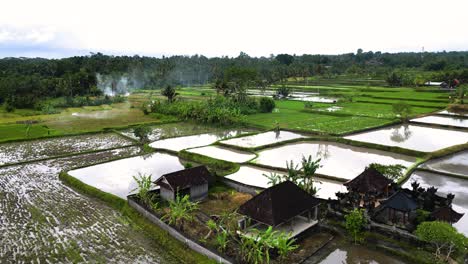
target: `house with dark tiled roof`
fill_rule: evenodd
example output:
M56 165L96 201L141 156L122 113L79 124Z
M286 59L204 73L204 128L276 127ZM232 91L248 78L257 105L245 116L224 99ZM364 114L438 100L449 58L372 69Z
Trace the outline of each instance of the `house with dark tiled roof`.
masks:
M192 201L198 201L202 200L207 197L209 184L211 178L211 174L205 166L199 166L191 168L178 171L163 175L157 180L153 183L160 187L160 194L163 199L171 201L175 199L177 194L181 196L189 195Z
M348 192L356 192L362 194L367 194L371 193L375 194L379 196L383 194L388 194L389 190L392 180L389 179L373 167L368 167L359 175L345 183L342 185L347 186Z
M259 229L266 228L270 226L276 230L288 233L292 237L296 236L312 227L318 223L318 212L319 200L308 193L290 181L286 181L266 189L239 207L238 213L245 217L238 223L247 235L249 228L254 228Z
M380 222L388 224L393 224L405 226L411 224L416 216L416 210L419 208L418 203L412 196L403 190L399 190L392 195L387 199L381 202L380 206L375 211L374 218Z
M438 208L431 213L431 216L434 220L447 222L451 224L458 222L464 215L463 213L459 213L454 210L453 210L451 206L446 206Z

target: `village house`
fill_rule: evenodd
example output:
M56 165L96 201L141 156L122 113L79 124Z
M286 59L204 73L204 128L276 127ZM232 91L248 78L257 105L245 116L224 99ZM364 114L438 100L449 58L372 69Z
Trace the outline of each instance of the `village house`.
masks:
M312 196L290 181L286 181L264 190L259 194L239 207L238 213L245 217L239 221L239 225L244 235L249 235L249 228L265 229L271 226L275 230L288 233L291 237L295 237L314 226L318 223L318 212L319 200Z
M393 181L389 179L373 167L368 167L359 175L343 184L343 185L347 187L348 192L356 192L363 196L367 194L368 195L372 195L376 197L388 196L392 186Z
M163 175L157 180L154 183L158 186L160 186L160 194L162 198L169 201L173 201L176 197L176 195L182 196L189 195L191 201L199 201L204 199L207 197L209 184L211 178L211 174L205 166L199 166L191 168L178 171Z
M434 220L447 222L451 224L458 222L464 215L453 210L451 206L445 206L439 208L435 210L431 213L431 216Z
M376 210L374 214L374 219L382 223L398 225L403 227L410 226L413 222L416 217L416 211L418 208L418 202L410 195L403 190L399 190L387 199L381 202L380 206Z

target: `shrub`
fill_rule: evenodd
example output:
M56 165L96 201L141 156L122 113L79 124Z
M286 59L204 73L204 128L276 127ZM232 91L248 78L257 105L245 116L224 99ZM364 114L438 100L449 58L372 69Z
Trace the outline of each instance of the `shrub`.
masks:
M346 226L347 231L353 236L353 239L355 244L360 241L362 240L362 234L367 221L364 215L364 210L362 209L355 209L345 216Z
M436 249L435 254L438 259L444 257L446 262L448 261L452 253L457 251L465 253L468 240L464 235L460 233L452 226L449 223L437 221L431 222L424 222L419 225L418 226L415 232L416 236L423 241L425 241L434 245Z
M151 104L151 112L176 116L182 119L186 119L194 120L206 123L233 124L240 122L242 118L241 110L238 104L229 99L218 96L217 97L208 99L207 101L175 101L171 103L156 101Z
M277 89L277 94L276 92L277 97L281 98L285 98L289 96L291 92L291 89L290 88L283 85L284 86L282 86Z
M6 103L5 101L5 108L6 112L10 112L9 113L14 111L15 109L15 108L12 104L7 101Z
M151 128L147 126L141 125L134 129L134 135L139 139L140 143L145 143L149 142L149 137L148 137L151 132Z
M261 97L259 100L259 108L260 112L267 113L268 113L272 112L275 107L275 103L273 99L268 97Z
M396 115L400 117L400 119L404 121L407 120L412 111L412 109L410 105L405 102L401 101L392 105L393 111Z

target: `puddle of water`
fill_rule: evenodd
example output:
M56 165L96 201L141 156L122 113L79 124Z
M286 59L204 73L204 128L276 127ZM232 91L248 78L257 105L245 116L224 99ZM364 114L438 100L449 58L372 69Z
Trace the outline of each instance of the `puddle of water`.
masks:
M210 133L190 136L171 138L156 141L150 144L151 147L155 148L172 150L173 151L180 151L186 149L199 147L209 145L219 140L226 138L237 136L246 132L239 130L229 130L231 131L226 131L222 133Z
M320 158L322 167L317 170L317 173L325 175L332 176L344 179L352 179L358 175L371 163L377 163L387 165L401 164L406 167L408 167L417 160L413 157L377 150L351 146L343 144L331 142L306 142L294 143L279 147L260 151L258 158L252 162L275 167L286 168L286 162L293 160L295 164L300 164L302 157L312 155L312 159Z
M326 108L318 109L318 111L322 111L333 112L338 111L342 109L342 107L338 106L333 106Z
M403 187L411 189L411 184L414 180L420 182L420 186L426 188L432 186L438 188L438 194L444 196L450 193L454 194L455 198L453 202L453 209L460 213L466 213L458 222L453 225L463 234L468 235L468 180L461 179L457 178L440 175L436 173L417 171L412 174L409 180L404 183Z
M43 140L37 140L0 144L0 165L8 163L14 163L63 155L73 153L95 150L99 150L118 147L127 146L134 143L114 133L110 133L108 134L98 134L84 135L65 137L61 137Z
M425 116L427 117L423 117L410 120L412 121L424 123L446 125L458 127L468 128L468 119L464 118L451 117L435 116Z
M119 115L120 115L120 113L114 112L108 110L105 110L101 111L94 111L87 113L77 112L73 112L71 115L74 117L80 118L99 119L104 119L113 118Z
M410 125L406 124L404 125L399 125L368 132L360 133L344 137L347 139L385 145L402 147L403 148L426 152L430 152L456 145L468 142L468 132L465 132L448 129L434 128L415 125Z
M367 248L362 246L350 245L341 245L334 250L321 261L318 263L323 264L338 264L336 263L345 264L365 263L368 264L402 264L405 263L381 252L373 250ZM305 261L306 264L313 263L311 262Z
M198 148L188 150L188 152L196 153L199 154L217 159L233 162L240 163L246 162L256 157L255 154L250 153L246 152L228 149L217 146L208 146L204 147Z
M339 100L335 98L330 98L314 96L309 96L309 97L291 98L290 100L298 101L311 102L329 103L335 103Z
M184 167L179 161L178 157L162 153L154 153L152 154L123 159L70 171L69 174L74 177L87 184L106 192L111 193L124 199L138 186L132 176L138 177L138 172L146 175L151 174L152 178L152 181L154 181L164 174L184 169Z
M429 161L423 164L422 167L425 168L436 171L445 172L454 174L463 175L468 177L468 150L457 153L437 159Z
M271 131L267 132L254 135L236 138L223 141L221 142L228 145L232 145L247 148L251 148L258 147L288 140L300 138L304 138L305 136L295 133L287 131Z
M246 185L262 188L267 188L271 186L268 177L264 175L270 175L270 173L276 173L280 175L284 175L284 173L282 172L249 166L241 166L239 170L235 173L224 177ZM315 185L319 189L316 195L316 197L324 199L336 199L335 192L346 192L346 188L341 183L334 181L317 177Z

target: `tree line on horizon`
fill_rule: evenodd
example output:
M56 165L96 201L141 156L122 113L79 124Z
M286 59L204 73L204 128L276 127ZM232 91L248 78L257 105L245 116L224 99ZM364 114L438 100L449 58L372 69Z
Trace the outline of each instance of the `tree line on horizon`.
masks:
M285 84L288 78L295 77L308 78L312 77L327 78L343 75L348 75L354 78L380 79L387 80L388 86L418 86L429 80L449 82L456 78L463 83L468 83L468 52L380 53L360 49L355 53L336 55L298 55L282 54L265 57L252 57L242 51L238 57L218 57L210 58L198 55L190 56L175 56L158 58L141 56L110 56L99 53L60 59L28 58L0 58L0 104L6 103L16 108L30 108L35 106L38 101L48 98L101 95L103 91L99 76L106 76L106 78L117 82L125 78L125 84L132 88L157 89L169 85L178 86L205 85L209 83L217 84L247 82L249 87L263 88L273 84Z

